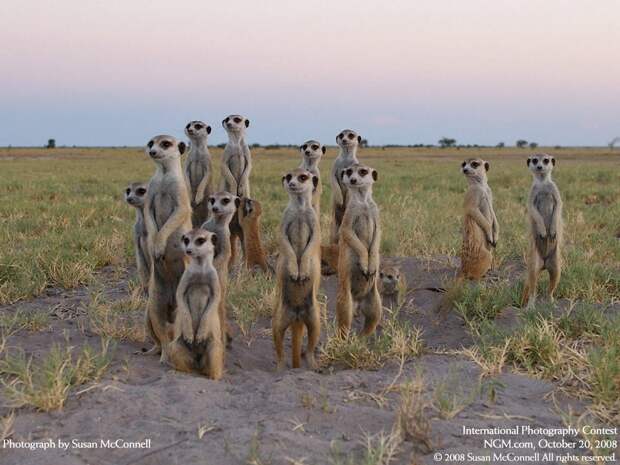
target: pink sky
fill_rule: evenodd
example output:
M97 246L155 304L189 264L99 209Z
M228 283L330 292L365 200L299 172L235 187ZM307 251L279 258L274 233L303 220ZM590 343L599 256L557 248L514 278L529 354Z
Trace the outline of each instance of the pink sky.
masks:
M603 0L592 2L562 1L346 1L264 2L240 0L227 2L141 0L76 1L2 0L0 98L2 106L0 145L39 144L50 136L66 144L140 144L156 132L180 133L187 119L204 119L216 126L226 113L245 113L254 123L254 140L261 142L293 142L318 136L330 143L342 127L355 127L373 143L432 143L445 134L467 143L512 142L521 137L551 144L603 144L620 133L620 2Z

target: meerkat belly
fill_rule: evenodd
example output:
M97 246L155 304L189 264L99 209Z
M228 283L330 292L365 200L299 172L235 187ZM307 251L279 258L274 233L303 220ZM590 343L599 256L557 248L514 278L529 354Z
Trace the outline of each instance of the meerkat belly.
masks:
M207 285L199 283L193 283L188 286L185 293L185 296L192 319L192 324L195 332L197 329L204 312L208 305L211 297L211 290Z
M229 158L228 162L228 166L235 179L238 180L241 178L241 175L245 167L245 162L243 156L241 152L234 152Z
M354 221L353 225L353 229L360 240L365 246L368 250L370 247L370 245L374 236L375 228L374 221L365 213L358 216Z
M544 221L547 231L549 231L553 214L556 207L556 203L553 195L549 192L543 192L538 193L535 197L534 202L535 207L540 213Z
M173 213L176 206L176 202L174 198L168 194L164 193L157 196L154 203L158 207L154 208L153 216L158 229L159 231L170 217Z
M312 237L311 231L305 219L303 218L299 218L295 221L291 222L287 232L290 242L293 246L297 259L299 260L303 254Z
M201 181L206 174L206 170L202 163L198 160L194 160L190 162L189 169L189 179L190 185L192 192L196 192Z

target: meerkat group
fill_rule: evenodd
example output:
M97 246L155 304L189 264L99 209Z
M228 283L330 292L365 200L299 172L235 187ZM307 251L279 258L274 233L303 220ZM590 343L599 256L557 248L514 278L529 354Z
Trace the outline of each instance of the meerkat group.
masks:
M221 122L229 138L222 155L220 191L216 193L212 161L207 142L212 127L201 121L192 121L184 127L190 146L172 136L162 135L151 138L144 151L155 164L155 172L148 183L131 182L125 191L125 201L137 210L133 233L137 272L141 287L147 296L145 329L155 345L148 353L161 353L161 361L181 371L196 372L214 379L220 379L224 370L225 349L232 339L228 328L226 306L229 275L240 240L246 268L270 271L260 232L261 202L250 197L251 154L244 135L250 121L241 115L230 115ZM276 292L272 320L272 331L278 369L285 367L284 340L287 329L291 327L292 339L291 367L301 367L303 338L307 334L305 357L309 369L317 369L315 354L321 333L321 312L317 297L321 281L321 266L329 266L337 272L336 323L338 337L349 338L356 310L364 317L359 336L371 336L380 323L384 307L395 309L400 303L400 293L407 285L398 267L380 265L381 226L379 208L373 198L373 185L379 178L377 170L360 163L357 155L362 136L347 128L335 137L339 150L331 170L331 225L327 244L321 244L320 207L322 188L319 164L327 148L316 140L308 140L299 146L301 163L282 177L282 185L289 198L281 219L278 258L275 272ZM539 153L528 158L527 165L534 179L527 206L531 230L523 305L535 304L537 282L541 270L547 270L550 276L549 295L552 299L561 274L562 202L558 188L551 178L555 158ZM486 178L491 164L482 159L467 159L460 166L468 184L464 202L463 235L459 280L481 280L492 268L494 250L498 242L499 228L493 205L493 195ZM181 156L188 153L183 167Z

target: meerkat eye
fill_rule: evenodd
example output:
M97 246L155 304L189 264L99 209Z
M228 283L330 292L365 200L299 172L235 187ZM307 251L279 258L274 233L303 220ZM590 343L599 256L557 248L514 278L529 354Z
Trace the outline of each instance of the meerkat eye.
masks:
M305 144L301 147L304 152L307 148L308 147L307 144Z
M461 165L463 168L465 167L467 163L464 161L463 161Z
M127 188L125 192L126 192L126 195L129 195L131 193L131 189L129 188Z
M139 196L145 195L144 194L146 193L146 189L142 188L140 188L136 191Z
M228 118L227 116L224 121L227 122L230 120L229 116Z
M473 169L474 167L474 169L478 167L479 165L479 163L477 162L472 162L471 165Z
M292 178L292 175L291 174L287 174L285 178L287 182L290 182Z
M182 240L185 245L188 245L190 242L189 238L187 236L183 236Z
M545 165L549 164L549 160L548 158L544 158L543 161L543 162Z
M532 160L532 164L537 165L538 163L538 159L534 158Z
M147 146L150 148L152 148L153 144L154 146L154 141L152 140L148 142Z
M201 124L195 124L194 127L195 129L199 130L203 128L203 125Z
M236 117L233 119L235 123L241 123L242 119L238 117Z
M395 277L391 274L389 274L388 277L389 280L393 280L394 278Z
M213 205L214 205L216 201L214 197L210 197L209 200L209 202Z
M359 173L362 177L367 175L368 174L368 170L364 169L360 169L362 170L359 170Z
M186 126L186 129L189 129L191 124L192 123L188 123Z
M343 139L344 137L344 133L340 133L337 137L338 138Z
M298 177L299 181L303 183L307 181L308 177L307 175L303 174Z
M312 144L314 145L311 145L311 149L314 151L318 150L319 148L320 147L316 144Z
M355 139L355 135L353 133L349 133L347 137L351 140Z
M349 169L346 170L345 173L347 176L351 176L353 172L353 170L349 168Z
M229 204L231 200L228 198L224 198L223 200L222 198L222 203L225 205Z
M171 147L172 145L173 144L169 141L165 140L160 145L163 149L167 149Z
M203 237L200 237L196 239L196 244L200 246L203 245L206 241L207 240Z

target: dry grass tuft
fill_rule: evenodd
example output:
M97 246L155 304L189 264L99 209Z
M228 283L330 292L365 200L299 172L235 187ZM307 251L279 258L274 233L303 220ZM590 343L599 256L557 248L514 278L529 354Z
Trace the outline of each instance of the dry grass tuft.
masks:
M145 298L141 296L139 292L133 292L129 297L119 300L111 302L105 302L101 294L94 294L92 297L87 309L89 317L90 330L104 338L109 338L139 342L144 342L146 337L144 319L144 310L146 303Z
M424 453L429 453L435 448L431 439L432 430L429 413L432 406L431 402L424 397L424 382L420 371L415 378L409 382L400 386L401 398L401 403L398 410L396 422L404 440L410 440Z

